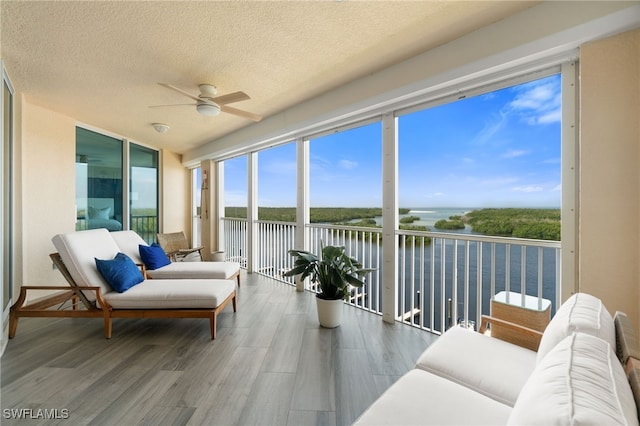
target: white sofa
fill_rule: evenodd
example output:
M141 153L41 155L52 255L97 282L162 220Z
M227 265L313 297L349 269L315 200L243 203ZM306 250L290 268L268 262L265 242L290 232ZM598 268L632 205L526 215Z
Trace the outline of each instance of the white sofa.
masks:
M616 314L616 322L600 301L592 296L580 293L572 296L561 306L543 334L538 353L467 329L455 327L446 332L421 355L414 369L402 377L362 414L355 425L428 425L513 424L565 425L582 424L605 425L615 424L638 425L635 389L637 374L626 375L623 364L628 364L626 357L637 355L637 350L625 347L630 339L618 335L624 327L618 327L619 318L624 321L624 314Z
M137 283L128 289L114 290L98 269L96 259L111 261L122 251L112 236L105 228L67 233L54 236L51 240L58 251L51 256L71 286L67 290L52 286L22 287L19 298L11 308L9 338L15 337L18 319L22 317L88 317L104 319L105 337L112 338L112 318L205 318L209 320L212 340L216 335L216 320L219 313L229 304L236 310L236 283L229 279L146 279L136 267L132 259L124 259L133 271ZM56 294L49 299L36 302L29 305L24 305L29 290L57 290ZM72 300L73 310L48 309L57 303ZM83 302L85 309L76 309L79 300Z
M170 264L153 270L146 269L145 272L148 277L154 279L176 279L191 278L196 279L200 278L227 279L236 279L239 286L240 284L240 264L237 262L171 262ZM149 246L135 231L129 230L122 231L110 232L111 236L119 247L121 252L123 252L138 264L143 264L139 249L139 245Z

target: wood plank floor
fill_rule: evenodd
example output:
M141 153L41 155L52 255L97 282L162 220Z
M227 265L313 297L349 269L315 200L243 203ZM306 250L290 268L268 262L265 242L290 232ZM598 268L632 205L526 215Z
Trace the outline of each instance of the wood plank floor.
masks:
M234 314L230 306L219 316L218 337L210 341L208 321L203 319L114 319L112 340L104 339L101 319L50 319L24 318L20 320L16 337L10 341L1 361L1 407L3 424L194 425L349 425L390 385L413 366L419 355L436 338L428 333L398 324L383 324L381 317L355 308L345 307L342 325L335 329L320 328L317 322L314 295L308 292L299 293L292 287L255 274L245 274L238 295L238 312ZM4 409L29 409L68 410L69 419L20 421L6 418Z

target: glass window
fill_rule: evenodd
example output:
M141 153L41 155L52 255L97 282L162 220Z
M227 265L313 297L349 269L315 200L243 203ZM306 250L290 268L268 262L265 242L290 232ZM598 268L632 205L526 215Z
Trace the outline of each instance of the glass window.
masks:
M367 221L375 220L377 225L381 225L382 203L382 124L378 121L367 125L334 133L311 140L309 149L310 155L310 213L312 222L327 222L350 221L354 224L363 224Z
M12 149L13 127L13 94L6 80L3 80L3 88L2 97L3 101L2 108L3 113L2 156L2 215L3 219L2 234L2 267L3 291L2 295L3 311L7 309L12 297L12 252L11 248L12 242L12 200L11 196L12 178Z
M247 218L248 197L247 193L248 183L248 171L247 156L242 156L224 161L224 190L225 212L225 217L234 218Z
M202 187L202 170L199 166L191 171L192 177L192 247L196 247L201 246L201 215L202 193L204 189Z
M123 229L123 170L122 149L123 141L78 127L76 127L76 230L103 228L114 231Z
M296 218L296 152L296 144L290 143L258 152L258 219L263 220L272 220L290 222L295 222Z
M150 244L156 240L156 235L158 231L158 151L132 143L129 144L130 155L130 228L140 235L146 242Z

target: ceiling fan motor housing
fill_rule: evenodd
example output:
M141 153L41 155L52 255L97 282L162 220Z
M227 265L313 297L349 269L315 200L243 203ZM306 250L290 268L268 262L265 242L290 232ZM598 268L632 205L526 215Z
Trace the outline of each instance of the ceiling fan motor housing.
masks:
M197 87L199 87L201 93L199 97L204 99L208 99L212 98L216 96L218 91L216 86L208 84L201 84Z

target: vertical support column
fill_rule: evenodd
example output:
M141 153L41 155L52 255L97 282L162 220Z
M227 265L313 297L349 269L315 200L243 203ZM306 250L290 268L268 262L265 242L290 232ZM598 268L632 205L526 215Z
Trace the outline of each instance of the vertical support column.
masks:
M382 155L383 198L382 235L383 260L382 283L382 307L383 321L394 324L397 316L397 288L398 266L398 244L395 232L398 226L398 187L397 183L398 177L398 153L397 130L397 120L391 112L382 116Z
M224 182L224 162L218 160L214 165L214 179L212 183L213 186L215 181L215 202L216 210L215 219L215 227L216 241L215 250L220 251L225 250L225 242L224 227L221 219L225 216Z
M297 249L308 250L308 230L306 226L309 222L309 141L301 138L296 141L297 185L296 231L295 238L295 246ZM296 291L304 291L304 282L296 276Z
M256 221L258 220L258 152L252 152L247 155L248 163L247 171L248 173L248 190L247 223L247 269L249 273L255 272L258 267L257 263L258 257L258 229Z
M214 178L215 168L215 163L211 160L205 160L201 162L202 183L201 192L201 245L203 248L202 252L204 260L210 260L211 255L215 242L214 238L216 217L215 219L215 188L216 183Z
M130 185L131 179L130 173L131 169L130 164L130 156L129 141L126 139L122 139L122 198L121 202L122 206L122 229L131 229L130 214L130 201L131 189Z
M562 117L561 156L562 160L561 173L562 191L560 277L561 283L560 294L556 294L556 306L558 306L572 294L577 291L578 275L578 211L579 207L578 168L578 121L576 110L578 103L578 64L574 61L562 65L561 71L562 83Z

